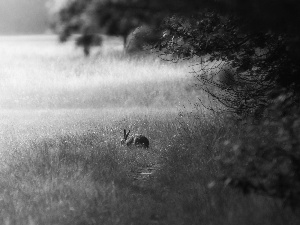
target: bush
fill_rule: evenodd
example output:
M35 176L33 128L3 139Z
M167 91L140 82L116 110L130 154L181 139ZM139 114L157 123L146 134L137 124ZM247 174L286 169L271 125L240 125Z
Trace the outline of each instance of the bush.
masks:
M295 209L300 207L300 113L296 106L292 105L286 96L281 96L269 109L269 118L262 119L260 123L256 125L249 123L245 126L240 126L240 136L235 140L229 140L225 142L226 150L222 156L220 161L224 172L222 177L227 184L240 189L245 193L254 193L277 198L283 201L284 205L289 206Z

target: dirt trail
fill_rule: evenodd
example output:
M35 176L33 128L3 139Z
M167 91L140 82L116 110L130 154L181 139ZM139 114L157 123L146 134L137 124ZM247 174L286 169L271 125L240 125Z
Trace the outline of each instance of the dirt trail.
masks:
M134 171L133 172L133 184L141 188L145 187L149 181L154 179L155 175L155 173L163 166L160 164L156 164L149 166L145 167L141 167Z

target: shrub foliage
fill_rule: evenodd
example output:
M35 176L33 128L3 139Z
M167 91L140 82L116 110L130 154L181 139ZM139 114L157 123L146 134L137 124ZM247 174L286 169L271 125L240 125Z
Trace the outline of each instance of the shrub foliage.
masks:
M271 107L270 111L273 111L274 119L265 119L259 126L255 125L249 125L245 127L241 127L241 134L237 141L228 141L224 143L228 149L221 157L221 164L224 172L223 178L227 184L240 189L245 193L256 193L281 199L285 205L289 206L295 209L300 207L300 154L299 150L300 144L300 126L299 111L294 106L288 114L278 110L278 105L283 104L283 99L278 99L275 104Z

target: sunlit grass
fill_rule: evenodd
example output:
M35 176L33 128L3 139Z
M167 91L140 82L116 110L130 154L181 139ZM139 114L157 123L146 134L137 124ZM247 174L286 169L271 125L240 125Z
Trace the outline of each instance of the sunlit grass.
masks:
M4 50L1 56L1 73L0 108L65 108L74 107L79 108L117 106L152 106L156 107L171 106L176 106L196 97L196 93L190 93L187 88L187 66L167 63L157 60L150 60L146 58L137 58L133 59L124 55L121 48L112 55L113 50L99 49L88 59L84 58L81 51L69 43L65 45L59 44L50 36L37 41L18 38L5 40L0 45ZM107 48L113 49L121 43L107 41Z

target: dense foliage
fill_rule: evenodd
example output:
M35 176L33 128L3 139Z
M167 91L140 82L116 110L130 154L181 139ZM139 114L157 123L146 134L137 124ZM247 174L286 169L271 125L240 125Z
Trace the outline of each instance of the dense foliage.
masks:
M274 95L277 87L290 87L293 79L286 78L286 74L290 74L293 78L299 70L297 64L293 64L288 58L286 48L285 37L271 32L246 32L241 24L239 24L239 18L234 16L229 16L225 17L213 12L207 12L188 17L184 17L174 16L166 20L163 26L167 29L166 35L160 45L161 50L166 54L176 55L180 59L190 59L196 56L202 65L214 61L215 67L202 67L195 72L202 89L217 99L227 108L238 114L250 114L265 106L269 103L270 97ZM220 73L233 73L224 75ZM212 79L217 76L219 79Z
M258 126L247 126L241 127L241 132L238 136L238 140L225 141L224 146L227 151L224 151L221 162L223 173L222 177L226 184L241 189L244 193L248 194L252 192L281 199L286 206L290 206L295 209L300 207L300 154L299 150L300 144L300 125L299 112L296 106L291 108L288 114L279 111L277 105L281 105L285 99L279 98L273 106L269 109L274 114L275 120L266 119Z

